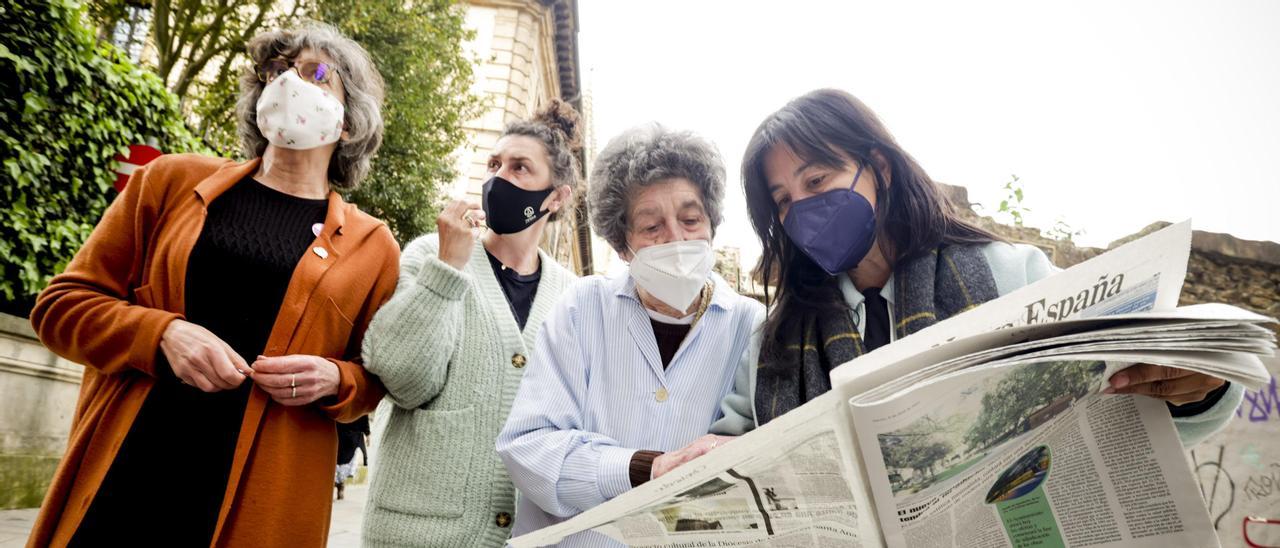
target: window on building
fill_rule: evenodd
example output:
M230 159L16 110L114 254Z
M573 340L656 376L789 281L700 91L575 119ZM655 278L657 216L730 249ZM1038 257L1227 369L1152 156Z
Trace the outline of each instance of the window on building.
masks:
M149 33L152 15L150 7L131 6L126 7L125 17L117 22L113 31L112 38L113 44L128 54L133 61L137 62L141 60L142 53L146 38Z

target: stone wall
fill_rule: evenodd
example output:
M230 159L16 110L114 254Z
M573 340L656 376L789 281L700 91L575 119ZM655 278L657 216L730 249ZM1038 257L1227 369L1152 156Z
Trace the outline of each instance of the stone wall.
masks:
M1227 234L1193 231L1192 248L1187 274L1179 304L1218 302L1231 304L1273 317L1280 317L1280 243L1244 240ZM1112 242L1104 249L1076 246L1071 241L1048 238L1035 228L1010 226L998 223L989 217L981 217L972 212L964 188L943 185L945 193L960 207L962 214L982 227L1010 240L1035 245L1043 249L1056 266L1066 268L1167 226L1169 222L1156 222L1131 235ZM1280 334L1280 325L1272 325Z
M58 357L43 347L25 319L0 313L0 418L0 494L0 509L35 507L39 505L58 462L65 449L82 374L82 367Z

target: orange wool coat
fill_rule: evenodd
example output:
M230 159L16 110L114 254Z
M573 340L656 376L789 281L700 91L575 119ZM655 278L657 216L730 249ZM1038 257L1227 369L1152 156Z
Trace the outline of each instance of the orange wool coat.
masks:
M159 342L168 322L183 315L187 260L202 228L209 203L257 169L258 160L242 163L193 155L164 156L135 172L64 273L55 277L36 302L30 318L43 344L60 355L86 366L67 449L44 500L27 546L64 546L77 529L157 376ZM398 272L399 248L387 226L331 193L323 230L311 246L325 252L308 251L295 268L263 355L306 354L328 358L340 368L339 393L306 406L280 406L263 390L253 389L248 400L212 545L266 547L323 546L327 540L337 445L334 420L348 422L372 411L385 392L380 382L359 364L361 337L377 309L393 294ZM138 515L138 527L149 527L146 515Z

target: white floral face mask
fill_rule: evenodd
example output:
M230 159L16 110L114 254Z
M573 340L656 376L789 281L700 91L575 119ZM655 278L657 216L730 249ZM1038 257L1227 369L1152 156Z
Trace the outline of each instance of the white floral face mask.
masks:
M272 144L278 147L300 150L306 150L336 142L340 137L343 130L345 109L342 103L325 90L301 79L295 71L287 70L265 86L257 103L257 124L262 134Z

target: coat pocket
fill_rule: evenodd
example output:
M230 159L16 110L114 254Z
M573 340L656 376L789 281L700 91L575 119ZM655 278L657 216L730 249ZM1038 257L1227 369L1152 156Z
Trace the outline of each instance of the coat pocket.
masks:
M477 434L474 408L451 410L405 410L396 408L383 439L379 465L385 467L385 477L378 489L376 504L388 510L407 514L451 518L462 517L472 490L470 486Z
M155 300L152 291L152 284L146 284L135 288L132 290L133 296L132 303L144 307L154 308Z
M313 301L308 307L291 344L292 352L317 355L323 357L341 359L351 359L358 355L358 348L352 348L353 344L351 338L354 327L350 318L332 298L326 297L321 301Z

